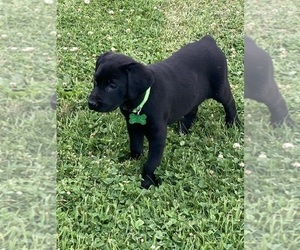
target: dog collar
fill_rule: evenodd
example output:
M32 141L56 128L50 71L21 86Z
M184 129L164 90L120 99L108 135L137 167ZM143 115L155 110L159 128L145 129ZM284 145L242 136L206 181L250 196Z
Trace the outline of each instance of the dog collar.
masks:
M145 114L139 115L144 105L147 101L149 97L150 93L151 86L146 91L145 95L142 101L136 108L132 110L132 112L129 116L129 123L132 124L138 123L139 124L144 125L146 124L146 120L147 116Z
M149 87L146 91L143 101L134 109L133 108L132 113L135 113L139 115L139 114L142 109L144 105L147 101L149 97L150 93L150 91L151 87Z

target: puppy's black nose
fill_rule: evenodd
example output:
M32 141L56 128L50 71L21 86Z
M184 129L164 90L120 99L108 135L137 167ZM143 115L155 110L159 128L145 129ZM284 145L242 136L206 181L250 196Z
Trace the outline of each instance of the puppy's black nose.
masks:
M96 101L90 100L89 99L88 104L89 108L92 109L98 106L98 103Z
M88 104L92 106L97 106L97 102L92 100L90 100L89 99Z

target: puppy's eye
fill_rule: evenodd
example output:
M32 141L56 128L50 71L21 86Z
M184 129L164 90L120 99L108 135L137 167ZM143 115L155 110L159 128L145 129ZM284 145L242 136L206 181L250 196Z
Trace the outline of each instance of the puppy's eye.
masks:
M108 91L112 91L118 89L118 86L114 83L110 83L107 88Z

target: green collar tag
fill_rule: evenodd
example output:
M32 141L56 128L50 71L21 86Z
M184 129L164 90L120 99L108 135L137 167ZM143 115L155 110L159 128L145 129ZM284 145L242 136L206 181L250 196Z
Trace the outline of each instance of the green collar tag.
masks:
M138 123L142 125L144 125L146 124L146 120L147 116L145 114L139 115L144 105L147 101L149 97L151 88L149 87L146 92L143 100L132 112L129 116L129 123L132 124Z
M142 125L145 125L146 124L146 120L147 116L145 114L139 115L132 113L129 116L129 123L132 124L138 123Z

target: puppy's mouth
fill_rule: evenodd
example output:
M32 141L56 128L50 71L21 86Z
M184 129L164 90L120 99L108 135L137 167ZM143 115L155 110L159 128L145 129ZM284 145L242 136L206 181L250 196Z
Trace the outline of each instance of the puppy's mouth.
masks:
M114 106L103 103L99 103L92 101L88 101L88 105L89 109L97 112L110 112L115 110L119 107L118 106Z

